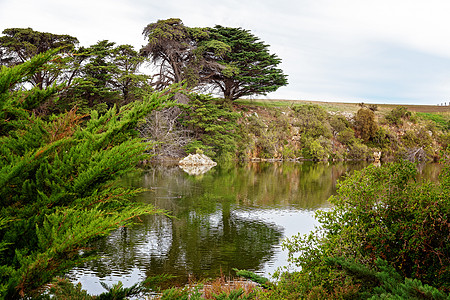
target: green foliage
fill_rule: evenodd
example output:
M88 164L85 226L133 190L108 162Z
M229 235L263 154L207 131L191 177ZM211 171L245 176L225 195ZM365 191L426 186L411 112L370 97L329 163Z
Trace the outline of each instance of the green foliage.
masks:
M246 300L252 299L254 297L251 295L244 295L244 291L243 289L239 289L237 290L233 290L228 293L224 292L218 295L216 295L213 297L217 300L235 300L239 299Z
M25 129L26 125L22 120L28 117L29 113L28 111L36 108L44 102L51 98L58 90L57 86L43 90L35 88L29 91L22 91L10 92L15 86L30 77L55 54L57 50L52 51L35 56L30 63L19 65L13 68L9 68L4 66L0 69L0 136L7 135L11 130Z
M55 278L55 280L49 284L49 288L47 296L41 295L40 299L46 299L46 298L50 299L61 300L90 300L94 298L88 294L85 290L83 290L80 282L76 285L72 284L67 278Z
M233 269L236 273L237 276L243 277L253 281L259 284L264 287L267 287L267 285L269 282L270 281L266 278L260 275L259 275L247 270L243 270Z
M113 108L100 117L95 111L89 116L78 116L75 110L44 120L24 109L23 105L29 105L27 101L18 101L22 96L43 101L50 97L54 89L44 90L47 97L41 97L42 92L36 89L27 92L15 91L12 87L47 61L54 52L50 52L35 57L22 65L12 68L2 67L0 77L0 116L12 122L1 122L0 127L0 234L1 238L0 273L0 297L11 299L39 294L43 286L88 257L80 252L88 241L107 234L112 230L132 223L133 217L143 214L159 212L150 205L135 203L132 198L141 191L120 187L115 182L120 176L135 168L137 163L148 156L145 152L152 145L137 138L135 128L138 121L171 97L172 93L148 95L143 101L131 103L119 109ZM30 101L36 106L40 104L37 100Z
M343 130L339 132L339 133L337 136L337 140L341 143L345 145L349 145L355 138L355 133L351 128L347 128Z
M223 94L226 100L235 100L242 96L255 95L265 95L269 92L274 91L287 84L286 76L277 67L281 61L276 55L270 54L266 45L248 31L240 28L229 28L218 26L211 28L192 28L185 26L181 20L176 18L164 20L159 20L146 26L144 30L144 35L148 40L148 44L142 48L141 53L145 56L151 57L154 64L158 66L159 71L155 85L156 89L166 87L170 84L185 81L190 88L199 86L203 88L217 91Z
M178 288L172 288L164 291L160 299L161 300L198 300L202 299L201 294L197 289L193 290L186 288L182 289Z
M447 149L450 145L450 130L449 132L443 133L438 137L439 142L442 146L443 149Z
M377 131L377 125L374 112L370 109L366 108L362 107L364 108L359 109L355 117L355 129L361 138L366 142L367 142L372 139L375 135Z
M409 119L411 116L411 112L408 111L406 107L400 106L393 109L388 113L385 115L385 119L387 120L389 124L393 125L400 126L403 124L403 120L405 119Z
M350 128L350 124L346 118L344 116L340 115L332 115L329 120L330 125L334 133L336 134L340 133L348 128Z
M421 127L421 128L414 130L407 130L403 135L401 138L402 141L404 146L408 148L422 147L427 148L431 147L431 146L433 142L432 136L430 135L430 131L426 130L425 128Z
M427 113L417 112L416 115L420 118L424 120L429 120L435 123L439 129L447 131L448 130L450 130L450 118L440 114Z
M359 285L359 290L358 294L364 298L375 299L385 298L392 299L448 299L449 296L434 287L427 285L416 279L404 278L391 266L384 260L380 259L376 260L374 269L372 269L360 263L341 258L328 258L324 261L332 268L340 268L344 271L346 275L354 279Z
M38 297L38 299L75 300L81 299L84 300L108 300L137 299L143 299L150 292L159 290L157 286L162 282L172 279L174 276L166 275L160 275L147 278L144 282L135 284L129 287L124 287L121 281L110 286L102 282L99 282L106 291L96 296L92 296L82 289L80 282L76 285L72 284L68 278L55 278L48 286L48 291ZM187 298L190 299L200 299L198 298ZM168 295L171 291L167 291ZM195 295L194 291L191 295Z
M241 133L243 137L239 151L247 158L252 157L258 157L267 159L276 158L295 158L297 151L291 147L288 141L291 128L288 118L277 110L272 110L267 117L261 116L256 112L246 117L241 126Z
M397 144L398 142L394 134L393 134L387 129L383 127L379 127L374 136L372 142L373 145L382 149L388 149Z
M389 293L395 296L416 291L418 294L439 293L434 289L425 285L431 285L445 292L449 292L450 260L450 229L449 225L450 213L448 186L450 170L447 160L440 183L422 182L415 182L416 169L413 164L405 162L384 165L378 168L371 166L354 174L339 183L337 194L328 200L334 205L331 211L319 211L316 215L321 225L317 231L305 236L295 236L285 242L283 246L289 250L289 261L302 269L293 279L289 279L290 274L279 274L285 280L296 280L291 284L298 285L303 296L313 293L336 296L337 294L348 295L356 292L359 296L368 291L372 295L383 295ZM345 261L357 264L356 269L341 261L338 268L330 268L329 262L337 259L341 256ZM377 258L384 259L387 263L383 269ZM376 268L380 268L377 274L373 272Z
M222 44L216 43L203 44L199 47L199 42L206 39L210 36L205 28L190 28L184 25L180 19L175 18L171 18L166 20L159 20L146 26L143 32L144 36L148 39L148 44L141 49L141 54L152 59L152 63L158 66L159 72L156 76L156 81L154 85L157 90L168 87L171 84L184 82L190 87L195 87L200 83L202 75L208 72L210 67L214 70L214 65L208 64L204 55L212 50L212 53L222 53L225 49Z
M187 152L194 152L198 149L202 149L207 156L218 157L230 154L234 156L236 154L238 134L237 129L238 127L236 121L240 114L231 111L221 104L217 104L211 96L194 94L191 95L189 104L182 107L184 111L183 122L186 126L193 129L195 134L195 141L191 142L186 148Z
M316 160L327 160L331 154L331 145L330 141L326 138L322 136L318 136L320 137L316 139L310 138L304 138L303 141L303 154L305 158Z
M371 155L369 149L367 145L363 144L363 141L359 139L353 138L348 146L348 151L346 155L346 158L354 160L366 160L371 157Z
M73 84L62 94L58 103L59 110L69 109L75 105L78 107L80 112L87 113L91 110L94 109L102 113L115 105L120 106L135 100L141 100L145 94L150 92L148 85L150 76L139 73L139 67L146 59L141 56L129 45L121 45L115 46L115 43L104 40L87 48L80 48L77 53L74 59L78 60L74 67L76 70L77 77L73 80Z
M293 106L292 109L293 125L299 128L300 139L302 148L303 157L308 159L321 160L325 160L330 156L332 151L330 139L332 137L331 126L328 120L329 115L321 106L307 104L305 105Z
M243 96L256 95L265 95L270 92L275 91L280 87L287 85L287 76L283 74L282 70L276 67L282 62L275 54L270 54L268 50L269 46L265 44L247 30L240 28L231 28L218 25L213 28L209 28L210 40L220 41L231 48L227 51L223 51L220 56L216 52L216 61L223 66L221 71L213 73L209 82L213 87L223 93L225 99L230 100L235 100Z
M132 101L142 99L144 95L150 92L149 85L150 76L139 73L139 66L146 60L129 45L123 45L115 46L114 42L101 41L94 45L87 48L82 47L77 49L78 40L68 35L60 35L35 31L30 28L13 28L2 31L5 35L0 38L0 53L3 53L0 64L15 65L29 60L34 56L53 49L59 55L54 57L38 69L21 79L22 82L28 82L38 89L48 89L55 84L64 83L68 85L58 93L59 99L55 101L40 102L40 107L35 108L41 114L59 113L71 109L76 105L79 113L87 113L93 109L103 113L114 105L122 105ZM32 93L37 96L37 91Z
M292 106L294 121L294 125L300 128L302 139L307 138L312 138L316 139L322 136L326 138L331 138L332 136L330 126L328 120L328 114L321 106L315 105L305 104L305 105Z
M2 31L4 36L0 37L0 53L4 53L0 58L0 66L3 65L13 66L24 62L39 54L55 49L60 53L72 52L78 42L76 38L69 35L64 35L35 31L31 28L9 28ZM34 72L29 74L29 76L23 79L40 89L49 87L62 78L64 74L63 70L68 59L62 57L58 57L53 60Z
M194 288L173 288L163 291L162 296L157 299L166 300L188 300L213 299L211 298L207 298L203 297L201 292L200 292L198 287ZM247 300L254 299L254 294L245 295L243 289L235 289L237 290L232 290L228 292L224 292L217 294L211 295L217 300Z

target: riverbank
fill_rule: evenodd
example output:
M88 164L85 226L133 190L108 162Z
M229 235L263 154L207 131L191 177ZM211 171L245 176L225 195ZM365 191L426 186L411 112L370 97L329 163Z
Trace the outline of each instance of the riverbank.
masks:
M437 161L440 156L440 151L449 145L450 112L449 107L439 106L400 106L377 104L338 103L302 101L242 100L235 103L234 110L240 112L242 116L239 121L243 128L244 139L247 143L241 147L241 157L245 160L263 161L284 160L374 160L391 161L400 158L424 161Z

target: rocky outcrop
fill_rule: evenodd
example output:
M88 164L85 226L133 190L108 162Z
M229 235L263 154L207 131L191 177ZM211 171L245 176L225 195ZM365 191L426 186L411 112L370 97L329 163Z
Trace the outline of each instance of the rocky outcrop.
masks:
M191 175L200 175L205 173L211 169L213 167L217 165L217 163L213 161L207 156L206 155L197 153L198 154L190 154L186 157L179 161L179 166L186 172Z

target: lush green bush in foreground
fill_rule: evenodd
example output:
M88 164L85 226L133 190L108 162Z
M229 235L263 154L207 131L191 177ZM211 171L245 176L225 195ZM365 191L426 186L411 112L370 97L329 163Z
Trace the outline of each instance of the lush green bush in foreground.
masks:
M147 157L145 152L152 144L142 142L134 128L139 120L171 97L171 93L150 95L141 101L124 106L119 109L113 108L100 117L94 110L90 115L79 116L72 110L64 114L51 117L47 120L35 115L33 110L52 97L59 87L52 87L42 90L35 88L29 91L22 91L16 87L39 69L43 68L54 52L36 56L24 64L11 68L2 67L0 71L0 279L0 298L11 299L34 296L42 293L44 285L52 281L55 276L63 274L87 257L82 251L88 241L107 234L113 229L130 224L134 216L158 212L154 207L133 201L133 196L140 191L120 187L114 183L117 178L135 167L138 162Z
M316 231L306 236L296 236L285 242L284 247L288 249L290 262L302 271L280 274L280 282L270 297L290 299L301 297L314 299L387 297L398 299L446 299L445 293L450 292L450 168L447 161L441 176L440 183L416 182L416 169L414 164L405 162L388 164L379 168L371 166L350 176L339 184L337 195L331 197L330 202L335 206L331 210L318 212L317 217L321 225Z

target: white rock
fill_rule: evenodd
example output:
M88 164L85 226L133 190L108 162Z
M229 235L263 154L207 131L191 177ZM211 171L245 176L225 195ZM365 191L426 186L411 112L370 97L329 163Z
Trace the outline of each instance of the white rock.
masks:
M199 153L195 154L190 154L186 157L179 161L179 166L186 172L191 175L200 175L205 173L211 169L213 167L217 165L217 163L213 161L207 156L203 154L197 154Z

